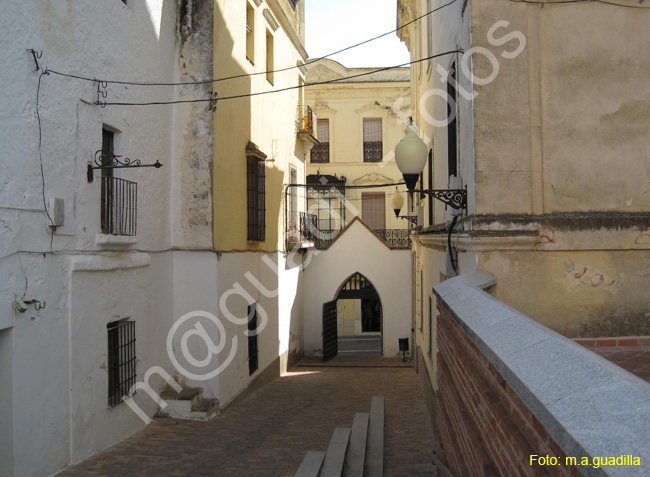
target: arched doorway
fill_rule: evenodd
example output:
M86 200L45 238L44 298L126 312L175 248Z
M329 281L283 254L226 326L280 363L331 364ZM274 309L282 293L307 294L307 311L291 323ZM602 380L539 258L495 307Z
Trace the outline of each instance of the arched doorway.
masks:
M346 280L337 291L334 301L325 305L323 318L323 351L324 357L338 354L348 356L382 356L382 310L381 301L376 289L368 279L357 271ZM328 306L328 313L324 312ZM336 342L336 349L332 348Z

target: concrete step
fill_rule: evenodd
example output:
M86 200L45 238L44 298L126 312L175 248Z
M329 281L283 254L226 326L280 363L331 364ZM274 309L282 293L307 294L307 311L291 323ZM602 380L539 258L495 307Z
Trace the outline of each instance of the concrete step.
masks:
M364 473L364 477L383 477L384 437L384 411L385 401L383 396L372 396L368 427L368 433Z
M344 463L343 472L343 477L363 477L364 467L366 452L369 417L369 413L356 413L354 417L350 435L350 439Z
M308 451L305 456L294 477L318 477L320 471L325 457L326 453L325 451Z
M342 475L344 460L350 437L351 432L351 428L336 428L333 434L325 456L322 468L320 473L320 477L341 477Z
M169 386L161 392L160 396L167 405L159 410L159 415L172 418L189 420L206 421L217 415L219 411L219 403L217 399L203 397L203 388L185 387L179 394Z

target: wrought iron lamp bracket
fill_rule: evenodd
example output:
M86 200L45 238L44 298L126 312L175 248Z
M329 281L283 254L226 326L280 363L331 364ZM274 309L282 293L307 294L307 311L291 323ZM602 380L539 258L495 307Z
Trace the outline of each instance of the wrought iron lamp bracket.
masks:
M159 168L163 166L158 160L152 164L142 164L139 159L122 158L120 155L114 155L109 158L103 150L98 150L95 154L94 165L90 162L87 166L87 182L93 182L94 176L93 170L115 169L124 168L133 168L150 167Z
M413 193L418 193L431 196L436 199L455 209L467 209L467 189L437 189L435 190L414 190Z
M397 218L404 219L412 223L414 227L418 225L418 220L417 215L413 215L399 216L398 214Z

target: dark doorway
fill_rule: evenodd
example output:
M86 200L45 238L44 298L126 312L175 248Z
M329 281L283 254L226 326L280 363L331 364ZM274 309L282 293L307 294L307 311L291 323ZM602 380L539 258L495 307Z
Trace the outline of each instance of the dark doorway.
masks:
M382 352L382 305L377 291L369 280L358 272L349 277L341 286L335 298L336 307L337 346L339 355L354 356L380 356Z

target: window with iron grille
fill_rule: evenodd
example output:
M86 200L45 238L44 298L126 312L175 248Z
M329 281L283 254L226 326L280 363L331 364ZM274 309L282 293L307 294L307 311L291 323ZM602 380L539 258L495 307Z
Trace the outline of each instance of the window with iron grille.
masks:
M257 303L248 306L248 351L249 375L252 375L258 368L258 325Z
M320 143L312 148L310 159L312 163L330 163L330 149L329 126L329 119L318 119L317 124L317 138Z
M102 234L125 236L135 236L137 232L137 183L114 177L112 169L101 169L101 177L100 220ZM101 162L102 166L108 166L112 164L114 154L114 143L115 133L105 127L102 131L102 151Z
M128 320L113 321L107 325L108 337L108 406L113 407L122 402L123 396L128 395L129 391L136 381L135 322Z
M247 158L247 195L248 217L248 240L262 242L265 240L265 161L255 156L248 155Z
M380 118L376 119L363 119L363 136L364 158L364 162L381 162L383 157L382 132L382 121Z

